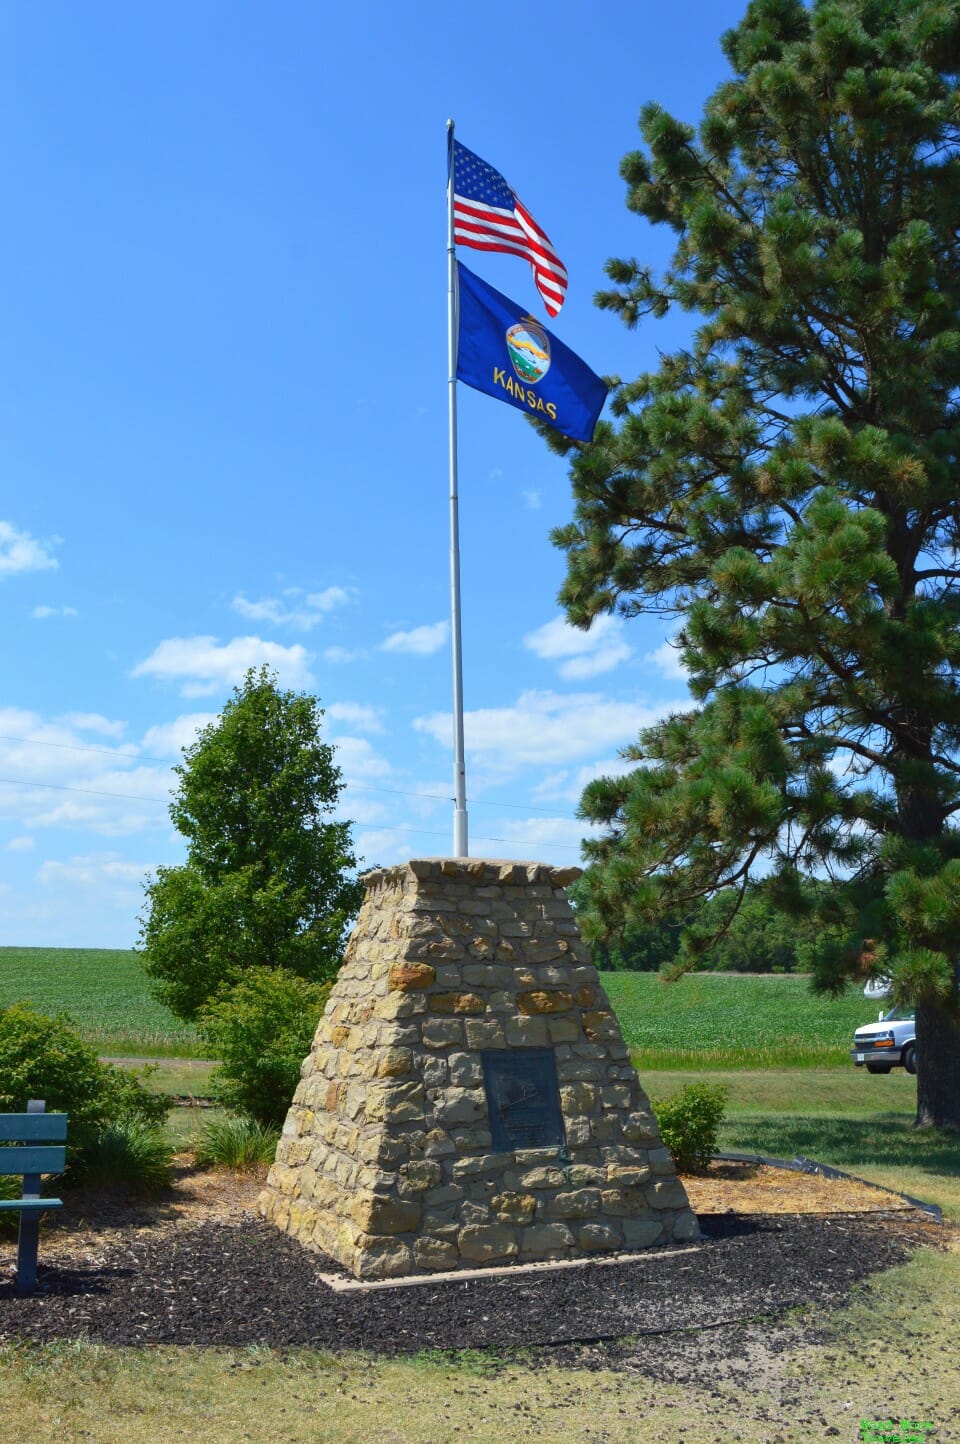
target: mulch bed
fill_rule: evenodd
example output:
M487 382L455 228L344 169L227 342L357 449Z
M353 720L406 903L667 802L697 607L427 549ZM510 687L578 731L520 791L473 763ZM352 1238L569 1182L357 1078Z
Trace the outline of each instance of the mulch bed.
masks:
M915 1213L828 1215L702 1215L703 1246L663 1250L634 1261L447 1281L369 1292L335 1293L318 1276L337 1269L329 1260L307 1251L254 1216L180 1219L172 1227L113 1230L95 1255L61 1246L42 1256L38 1293L26 1299L15 1297L8 1254L0 1265L0 1340L90 1339L113 1345L304 1346L332 1352L357 1349L390 1355L426 1350L548 1348L553 1358L610 1365L618 1349L590 1350L598 1342L639 1335L642 1354L656 1353L669 1376L669 1336L679 1331L734 1331L747 1320L775 1319L790 1309L811 1303L827 1309L846 1300L852 1287L876 1271L904 1261L916 1246L940 1243L941 1229Z

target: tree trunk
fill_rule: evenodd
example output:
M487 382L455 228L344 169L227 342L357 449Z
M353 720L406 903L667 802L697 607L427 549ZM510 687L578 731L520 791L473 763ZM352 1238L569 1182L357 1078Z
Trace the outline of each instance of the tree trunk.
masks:
M916 1125L960 1128L960 1015L957 1011L932 1002L924 1002L916 1004L917 1054L917 1102Z

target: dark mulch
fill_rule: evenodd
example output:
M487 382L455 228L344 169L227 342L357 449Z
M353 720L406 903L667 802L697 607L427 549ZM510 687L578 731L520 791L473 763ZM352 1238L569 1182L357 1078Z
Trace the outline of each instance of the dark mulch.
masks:
M541 1357L607 1365L630 1354L656 1355L668 1376L673 1331L691 1330L720 1335L759 1317L772 1320L798 1305L834 1306L846 1299L852 1286L878 1270L903 1261L919 1243L937 1243L940 1231L920 1221L872 1216L703 1218L707 1244L697 1251L667 1251L628 1263L440 1282L369 1292L336 1293L317 1277L333 1267L260 1220L237 1223L208 1222L110 1245L96 1263L68 1266L68 1260L41 1264L39 1291L31 1298L17 1299L8 1276L0 1284L0 1338L65 1339L84 1337L116 1345L156 1344L305 1346L330 1351L357 1349L392 1355L423 1350L549 1348ZM591 1344L641 1335L636 1343L593 1350Z

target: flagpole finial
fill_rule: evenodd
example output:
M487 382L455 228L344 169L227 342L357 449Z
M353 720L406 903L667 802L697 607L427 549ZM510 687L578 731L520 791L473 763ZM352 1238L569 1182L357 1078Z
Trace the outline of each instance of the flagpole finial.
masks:
M446 127L448 132L452 132L454 128L454 121L452 118L448 118L446 123Z

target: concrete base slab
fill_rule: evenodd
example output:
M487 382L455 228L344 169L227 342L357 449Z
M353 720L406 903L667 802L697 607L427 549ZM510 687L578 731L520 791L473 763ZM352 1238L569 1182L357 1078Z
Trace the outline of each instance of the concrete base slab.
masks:
M680 1248L647 1249L641 1252L608 1254L579 1258L467 1269L413 1275L381 1280L359 1280L329 1273L321 1273L318 1278L335 1292L365 1292L428 1285L445 1282L461 1282L472 1279L488 1279L500 1276L522 1277L533 1273L635 1263L651 1263L664 1256L675 1257L702 1251L707 1246L703 1243Z

